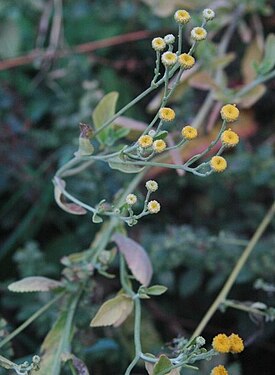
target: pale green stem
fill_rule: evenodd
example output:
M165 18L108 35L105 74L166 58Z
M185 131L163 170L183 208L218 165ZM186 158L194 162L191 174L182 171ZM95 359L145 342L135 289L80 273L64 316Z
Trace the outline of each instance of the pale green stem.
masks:
M50 301L44 306L38 310L29 318L21 325L11 333L3 339L0 343L0 348L4 346L6 344L30 325L30 324L38 318L45 312L55 303L61 299L64 296L65 292L60 294Z
M125 291L129 296L133 297L135 294L131 288L128 283L126 270L125 265L125 263L124 258L122 254L120 254L120 282L122 286Z
M268 74L264 76L260 76L250 83L246 85L236 94L236 98L240 98L245 95L254 88L261 83L265 82L270 79L275 77L275 69Z
M247 260L249 256L267 227L271 221L274 215L275 211L275 200L267 213L252 237L232 271L222 289L210 307L200 323L194 332L191 338L192 339L200 335L209 321L212 317L221 304L225 301L227 296L240 272Z
M222 302L222 304L228 307L229 307L243 311L253 314L258 315L264 316L268 316L268 314L264 311L248 306L247 306L243 304L228 300L226 300Z
M138 296L134 299L135 307L135 315L134 334L135 352L135 356L134 358L126 370L124 375L130 375L132 370L140 359L142 351L141 348L141 343L140 334L141 326L140 328L141 322L141 307L140 300Z
M182 50L182 39L183 25L179 24L178 29L178 55L180 55Z

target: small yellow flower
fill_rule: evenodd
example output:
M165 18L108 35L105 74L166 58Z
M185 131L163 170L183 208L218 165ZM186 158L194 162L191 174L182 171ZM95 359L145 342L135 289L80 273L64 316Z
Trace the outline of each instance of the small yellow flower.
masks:
M227 167L227 162L223 157L219 156L215 156L211 158L210 163L212 169L216 172L223 172Z
M196 138L198 134L197 129L191 126L188 125L184 127L183 128L181 132L183 137L188 140L192 140Z
M244 350L244 346L243 341L237 334L232 334L229 336L230 344L230 352L235 353L239 353L243 351Z
M162 120L167 122L172 121L175 119L175 114L174 110L168 107L162 107L159 111L159 118Z
M223 334L219 334L213 338L212 345L214 350L220 353L228 353L230 350L231 343L227 335Z
M206 21L210 21L210 20L214 19L215 15L215 13L212 9L206 8L208 9L204 9L202 13L204 18Z
M194 66L195 62L195 61L194 57L186 53L182 53L184 54L179 55L178 60L179 64L182 69L190 69Z
M160 37L157 37L152 40L152 48L156 51L163 51L165 49L166 45L166 43L164 39Z
M223 106L220 111L222 119L226 121L227 122L233 122L237 120L239 116L239 111L236 105L228 104L224 106Z
M128 194L126 198L126 203L129 205L134 205L137 201L137 196L134 194Z
M147 135L142 135L138 140L138 142L139 146L143 148L147 148L151 146L153 142L153 138L151 136Z
M165 65L166 67L170 67L174 65L177 61L177 55L175 53L171 52L168 51L168 52L163 53L161 57L161 60L164 66Z
M157 200L153 200L149 202L147 206L148 210L151 214L155 214L159 212L160 210L160 206L159 202L155 201Z
M148 191L153 192L155 192L158 188L158 183L156 181L152 180L148 180L145 185Z
M228 372L223 365L219 365L219 366L214 367L211 372L210 375L228 375Z
M181 24L185 24L189 22L191 18L189 13L185 10L179 10L175 12L174 17L174 18L176 22Z
M227 147L233 147L237 145L239 141L239 137L238 134L233 131L229 128L229 129L224 131L221 136L221 140L223 145Z
M192 39L194 39L196 41L200 41L206 39L207 35L207 31L204 28L200 27L196 27L191 30L191 35Z
M166 147L166 145L165 141L164 141L160 139L161 140L157 140L153 142L153 147L154 151L157 151L155 152L160 153L164 151Z

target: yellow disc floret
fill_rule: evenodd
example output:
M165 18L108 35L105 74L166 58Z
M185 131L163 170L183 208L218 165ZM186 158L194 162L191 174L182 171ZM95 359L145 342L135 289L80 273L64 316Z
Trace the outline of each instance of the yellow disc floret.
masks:
M185 10L179 10L175 12L174 17L174 18L176 22L181 24L185 24L189 22L191 18L189 13Z
M232 147L236 146L239 142L239 138L238 134L233 131L229 128L229 129L224 131L221 136L221 140L223 145L227 147Z
M165 49L166 45L166 43L164 39L160 37L157 37L152 40L152 48L156 51L163 51Z
M138 142L139 146L143 148L147 148L151 146L153 143L153 138L151 136L147 135L142 135L138 140Z
M211 158L210 163L212 169L216 172L223 172L227 167L227 162L223 157L219 156L215 156Z
M207 35L207 31L202 27L196 27L191 30L191 35L192 39L194 39L196 41L200 41L206 39Z
M194 66L195 62L195 61L194 57L186 53L182 53L184 54L179 55L178 60L178 62L181 68L184 69L190 69Z
M192 140L196 138L198 134L197 129L189 125L188 125L184 127L183 128L181 132L183 137L187 140Z
M235 353L239 353L243 351L244 350L244 346L243 341L237 334L232 334L229 336L230 344L230 352Z
M166 145L165 141L164 141L160 139L161 140L157 140L153 142L153 148L155 152L160 153L164 151L166 147Z
M160 206L159 202L155 201L157 200L153 200L149 202L147 206L148 210L151 214L155 214L159 212L160 210Z
M219 334L213 338L212 345L214 350L220 353L228 353L230 350L231 344L229 339L227 335L225 334Z
M159 111L159 118L164 121L166 122L173 121L175 118L175 114L174 110L168 107L162 107Z
M211 372L210 375L228 375L228 372L223 365L219 365L219 366L214 367Z
M169 67L173 66L177 61L177 55L175 53L171 52L168 51L168 52L163 53L161 57L161 60L164 66Z
M227 122L233 122L237 120L239 116L239 111L236 105L228 104L224 106L223 106L220 111L222 119Z

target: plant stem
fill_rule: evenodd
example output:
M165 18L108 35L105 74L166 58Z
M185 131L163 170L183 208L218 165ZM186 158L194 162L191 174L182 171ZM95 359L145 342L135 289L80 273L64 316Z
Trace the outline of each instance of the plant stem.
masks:
M200 323L192 335L191 340L201 334L207 324L221 304L226 298L235 281L248 258L260 238L271 221L274 215L275 211L275 200L271 207L260 224L246 247L228 278L222 289L208 310Z
M274 77L275 77L275 69L268 74L263 76L260 76L253 81L246 85L236 94L236 98L240 98L245 95L254 88L261 83L265 82L270 79Z
M21 325L11 333L3 339L0 343L0 348L4 346L6 344L21 332L26 328L35 320L39 317L45 312L55 303L61 299L64 296L65 292L63 292L50 301L44 306L38 310L28 319Z
M142 352L141 347L140 331L141 317L141 306L139 297L138 296L134 299L135 307L135 317L134 334L135 352L135 356L130 364L126 370L124 375L130 375L132 370L140 358Z

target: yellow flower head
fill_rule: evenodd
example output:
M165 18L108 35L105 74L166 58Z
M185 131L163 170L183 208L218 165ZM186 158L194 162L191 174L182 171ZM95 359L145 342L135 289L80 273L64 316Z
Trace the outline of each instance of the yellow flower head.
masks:
M190 69L194 66L195 62L195 61L194 57L186 53L182 53L184 54L179 55L178 60L179 64L182 69Z
M138 142L139 146L143 148L147 148L151 146L153 142L153 138L149 135L142 135L138 140Z
M223 365L219 365L219 366L214 367L211 372L210 375L228 375L228 372Z
M213 338L212 345L214 350L220 353L228 353L230 350L231 343L227 335L223 334L219 334Z
M230 352L235 353L239 353L243 351L244 350L244 346L243 341L237 334L232 334L229 336L230 344Z
M202 13L204 18L206 21L210 21L210 20L214 19L215 15L215 13L212 9L206 8L208 9L204 9Z
M126 198L126 203L129 205L134 205L137 201L137 196L134 194L128 194Z
M173 109L166 107L162 107L159 111L159 118L162 120L166 122L173 121L175 118L175 113Z
M164 66L169 67L173 66L177 61L177 55L175 53L171 52L168 51L168 52L163 53L161 57L161 60Z
M176 22L181 24L185 24L189 22L191 18L189 13L185 10L179 10L175 12L174 17L174 18Z
M155 201L157 200L153 200L149 202L147 206L148 210L151 214L155 214L159 212L160 210L160 206L159 202Z
M210 163L212 169L216 172L223 172L227 167L227 162L223 157L219 156L215 156L211 158Z
M188 125L184 127L183 128L181 132L183 137L188 140L192 140L196 138L198 134L197 129L191 126Z
M196 27L191 30L191 35L192 39L194 39L196 41L200 41L206 39L207 35L207 31L204 28L200 27Z
M227 122L233 122L237 120L239 116L239 111L236 105L228 104L224 106L223 106L220 111L222 119L226 121Z
M160 37L157 37L152 40L152 48L156 51L163 51L165 49L166 45L166 43L164 39Z
M160 139L161 140L157 140L153 142L153 147L154 151L157 151L155 152L160 153L164 151L166 147L166 145L165 141L164 141Z
M224 131L221 136L221 140L223 145L227 147L233 147L237 145L239 141L239 137L238 134L233 131L229 128L229 129Z
M152 180L148 180L145 185L148 191L151 192L155 192L158 188L158 183L156 181Z

